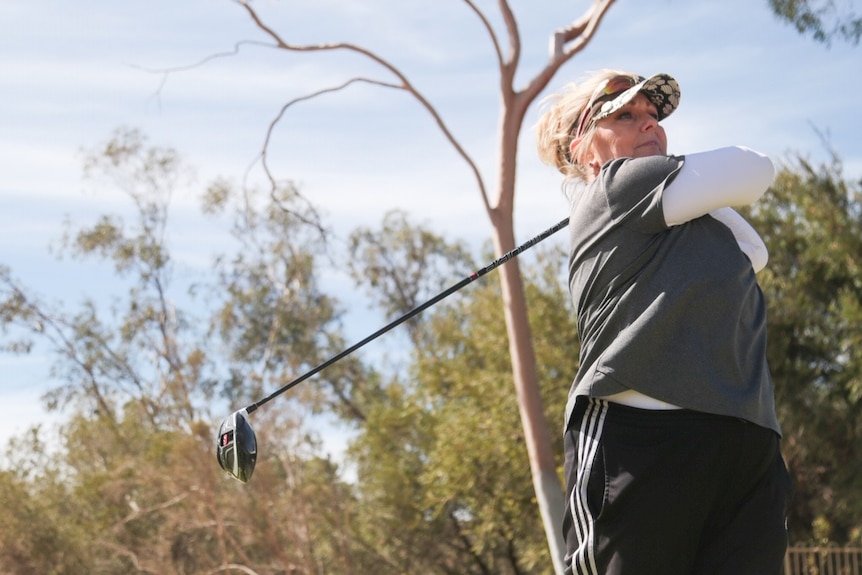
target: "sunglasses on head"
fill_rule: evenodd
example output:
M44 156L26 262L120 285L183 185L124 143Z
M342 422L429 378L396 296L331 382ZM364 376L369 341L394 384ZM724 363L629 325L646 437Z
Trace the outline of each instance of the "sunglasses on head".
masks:
M247 412L243 409L228 416L220 425L217 443L217 457L220 467L234 478L244 483L248 482L252 475L255 467L257 455L257 445L255 433L248 421Z
M582 135L591 119L595 116L596 112L603 106L603 104L614 99L619 95L644 80L641 76L619 75L604 81L598 85L584 107L577 122L573 127L577 126L574 136L575 140Z

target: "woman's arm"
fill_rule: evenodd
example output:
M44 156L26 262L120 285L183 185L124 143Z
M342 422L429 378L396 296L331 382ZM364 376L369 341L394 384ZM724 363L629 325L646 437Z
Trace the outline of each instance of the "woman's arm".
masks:
M744 147L728 147L705 152L685 155L684 163L679 173L662 194L662 209L667 225L678 225L697 218L723 207L737 207L750 204L762 195L773 181L775 169L769 157Z
M740 248L750 260L755 274L765 267L768 260L768 250L762 239L753 227L739 214L731 208L723 207L710 212L711 216L728 227L733 234Z

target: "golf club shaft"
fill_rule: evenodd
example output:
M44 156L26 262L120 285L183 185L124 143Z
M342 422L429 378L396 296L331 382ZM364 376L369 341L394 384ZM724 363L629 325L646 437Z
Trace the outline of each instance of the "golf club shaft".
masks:
M540 242L549 237L567 225L570 218L566 218L557 224L509 252L505 254L490 264L466 277L459 282L381 328L372 334L288 383L268 396L246 407L246 412L250 414L263 405L302 382L316 374L404 322L459 290Z

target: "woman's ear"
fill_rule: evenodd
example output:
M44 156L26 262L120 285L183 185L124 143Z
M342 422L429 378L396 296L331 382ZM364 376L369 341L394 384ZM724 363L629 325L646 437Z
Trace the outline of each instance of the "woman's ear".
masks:
M591 174L593 177L597 176L601 169L601 163L596 157L596 155L593 151L592 146L586 146L586 148L580 150L580 154L576 156L576 151L585 137L583 136L572 141L569 146L569 156L573 164L581 165L587 168L587 172Z
M586 136L582 136L575 139L569 144L569 157L572 163L584 166L588 166L592 167L592 164L595 163L595 156L592 152L592 147L587 145L585 149L577 150Z

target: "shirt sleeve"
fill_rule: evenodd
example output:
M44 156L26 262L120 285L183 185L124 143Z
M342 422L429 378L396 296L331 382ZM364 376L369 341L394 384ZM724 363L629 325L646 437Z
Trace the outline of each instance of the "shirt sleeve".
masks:
M740 248L749 259L756 274L763 269L768 261L768 250L762 239L753 227L739 214L731 208L725 207L710 212L711 216L728 227L733 234Z
M683 166L683 158L676 156L657 156L639 158L623 158L611 161L603 168L601 186L604 191L610 213L614 221L634 231L641 233L658 233L667 229L662 206L663 198L670 184L678 174Z
M775 169L770 159L759 152L743 147L728 147L705 152L686 155L678 176L665 188L662 199L662 208L665 221L670 226L679 225L707 214L722 207L740 207L754 202L766 191L773 181Z

